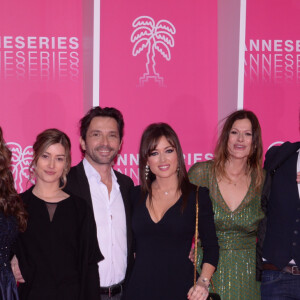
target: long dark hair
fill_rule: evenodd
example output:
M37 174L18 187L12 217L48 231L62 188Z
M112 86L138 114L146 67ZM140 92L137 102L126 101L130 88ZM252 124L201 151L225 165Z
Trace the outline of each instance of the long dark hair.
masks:
M65 151L66 161L66 165L61 178L61 184L60 188L63 189L67 183L67 179L66 177L70 169L71 165L71 145L69 137L63 132L57 129L47 129L38 135L35 142L33 146L34 153L32 161L30 167L31 172L33 171L34 167L37 163L37 162L40 157L46 150L50 146L59 143L64 147Z
M226 119L220 135L215 149L215 153L214 164L213 169L216 174L221 177L226 177L225 166L226 161L229 159L228 142L229 136L233 125L236 120L248 119L251 123L252 129L252 143L250 152L247 161L247 172L255 177L255 187L259 188L263 181L263 173L262 169L263 151L261 128L258 119L255 114L251 111L245 110L238 110L229 115Z
M150 204L152 200L152 192L151 183L155 180L156 176L150 170L148 175L148 179L146 179L145 172L146 167L148 158L151 153L156 147L161 137L165 137L172 147L174 147L176 151L178 160L178 185L177 190L182 192L183 198L183 208L185 207L190 186L186 169L182 149L177 135L170 125L163 123L153 123L148 126L144 131L142 135L139 152L139 170L140 182L143 198L148 192Z
M3 134L0 126L0 211L4 213L4 215L9 216L15 216L17 220L19 229L21 231L25 231L27 224L27 214L25 210L22 202L14 187L14 182L12 174L10 169L11 159L11 151L7 147L3 138Z

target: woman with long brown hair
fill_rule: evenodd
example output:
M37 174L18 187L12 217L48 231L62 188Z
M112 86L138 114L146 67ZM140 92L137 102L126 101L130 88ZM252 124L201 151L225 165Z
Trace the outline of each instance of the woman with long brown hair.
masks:
M28 213L28 223L26 231L18 236L17 240L16 255L18 259L21 272L25 281L19 285L19 296L21 300L87 300L100 300L100 284L98 270L98 263L102 258L97 241L96 228L91 209L84 200L73 195L68 194L62 190L66 183L66 176L71 166L70 141L66 134L56 129L48 129L39 134L33 146L34 153L31 165L35 179L35 185L21 195Z
M13 254L12 247L17 237L18 231L24 231L26 227L26 214L21 201L14 187L14 182L12 174L10 170L11 158L11 153L5 144L1 127L0 128L0 299L5 300L15 300L19 299L18 296L16 283L12 273L10 261Z
M159 300L164 299L181 300L187 298L191 300L207 300L209 281L217 265L218 259L218 245L216 236L211 202L206 188L199 188L199 196L196 200L196 186L189 183L182 150L178 137L172 128L167 123L155 123L148 126L143 133L140 146L139 157L140 186L135 187L132 196L133 213L132 218L132 227L136 244L136 257L133 270L124 294L124 300ZM193 287L193 265L188 258L195 230L196 219L196 201L198 201L199 209L198 219L199 223L199 235L202 241L204 256L202 262L202 270L195 287Z
M245 110L239 110L229 115L225 122L216 146L214 160L197 163L189 169L189 178L193 184L206 187L209 189L215 215L215 222L220 248L220 256L218 268L213 277L213 282L217 292L221 295L222 300L229 300L233 299L246 300L260 299L260 287L255 277L256 261L256 240L258 225L263 216L260 199L264 177L262 167L262 142L260 125L257 118L253 112Z

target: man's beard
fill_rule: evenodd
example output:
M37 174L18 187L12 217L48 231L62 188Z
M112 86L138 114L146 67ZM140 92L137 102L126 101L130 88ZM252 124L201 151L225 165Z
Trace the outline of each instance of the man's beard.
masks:
M92 152L91 152L87 150L87 153L94 162L98 164L111 164L114 160L117 155L118 152L119 151L108 146L99 146L95 148L94 148ZM98 151L109 151L110 155L106 157L98 157L100 156L96 154L100 152Z

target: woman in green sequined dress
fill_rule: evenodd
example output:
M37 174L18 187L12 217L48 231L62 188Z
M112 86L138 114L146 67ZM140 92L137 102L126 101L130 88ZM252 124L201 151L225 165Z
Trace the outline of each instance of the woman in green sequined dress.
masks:
M256 238L258 225L263 216L260 201L261 190L264 177L262 169L262 143L260 126L256 116L250 111L241 110L233 113L227 118L224 125L215 150L215 160L196 163L189 171L189 177L192 184L203 186L209 189L215 215L215 222L220 250L220 254L218 268L212 279L216 292L221 295L222 300L253 300L260 299L260 284L255 279L256 259Z

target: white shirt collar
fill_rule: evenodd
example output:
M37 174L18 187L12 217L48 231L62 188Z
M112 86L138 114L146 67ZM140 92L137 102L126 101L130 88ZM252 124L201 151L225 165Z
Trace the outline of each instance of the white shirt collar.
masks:
M101 180L101 176L97 171L89 162L85 157L83 160L83 164L84 168L87 178L96 177L100 182ZM113 182L117 182L117 178L113 169L114 168L111 168L111 172L112 180Z

